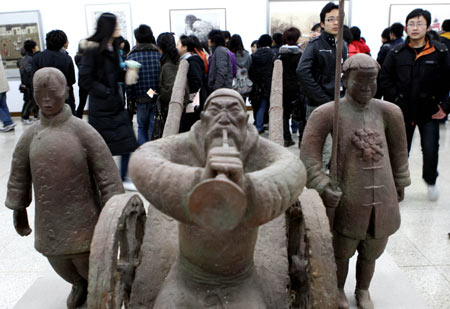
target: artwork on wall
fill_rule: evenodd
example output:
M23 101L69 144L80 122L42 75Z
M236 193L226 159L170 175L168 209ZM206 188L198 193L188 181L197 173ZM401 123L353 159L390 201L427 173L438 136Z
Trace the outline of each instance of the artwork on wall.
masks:
M120 32L123 37L130 42L131 46L135 45L134 44L134 38L132 26L131 11L129 3L114 3L110 4L89 4L85 5L86 18L87 30L87 35L90 36L95 33L97 21L98 17L103 13L108 12L113 14L117 16Z
M431 29L439 32L441 29L442 22L446 19L450 18L450 3L444 4L422 4L390 4L389 22L388 26L396 22L399 22L404 25L405 24L406 16L413 10L417 8L428 10L431 14L432 21L431 22Z
M21 77L17 65L17 61L22 58L20 51L23 46L23 43L27 40L35 40L42 51L42 34L40 12L38 11L22 11L18 12L8 12L0 13L0 52L6 72L8 78L16 78Z
M311 1L307 0L287 1L269 0L269 28L268 30L271 35L276 32L280 32L282 33L288 28L293 26L299 28L302 34L301 42L309 39L309 34L311 29L315 24L320 22L320 13L323 7L330 1L328 0L317 0ZM350 4L350 0L345 0L345 15L344 24L349 25L351 19ZM337 4L338 4L338 1L333 1Z
M211 9L175 9L169 10L170 26L170 31L175 33L178 37L183 34L188 35L194 35L198 37L201 43L207 43L208 40L207 35L213 29L226 30L226 8L213 8Z

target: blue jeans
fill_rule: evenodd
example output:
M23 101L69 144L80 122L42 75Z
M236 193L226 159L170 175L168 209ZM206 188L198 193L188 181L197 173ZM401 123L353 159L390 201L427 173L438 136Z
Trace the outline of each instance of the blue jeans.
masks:
M141 145L148 141L152 139L152 135L153 129L156 110L156 103L137 103L136 108L138 128L138 144Z
M438 174L437 168L438 166L439 138L440 138L439 125L439 120L432 120L421 124L417 124L419 130L421 142L421 146L423 155L423 165L422 176L425 181L428 185L435 185ZM405 122L408 147L408 155L411 148L411 145L416 125L409 122Z
M0 120L3 124L5 126L11 125L13 122L10 116L9 110L7 105L6 102L6 92L2 92L4 93L0 93Z
M264 122L264 118L265 112L268 106L269 98L267 97L262 97L260 105L256 113L255 125L258 131L259 132L263 131Z

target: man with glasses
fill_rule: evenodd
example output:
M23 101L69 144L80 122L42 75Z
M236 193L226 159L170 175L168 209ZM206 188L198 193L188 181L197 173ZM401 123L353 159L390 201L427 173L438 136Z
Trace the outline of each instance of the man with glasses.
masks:
M450 111L450 101L449 96L450 84L448 78L450 74L450 55L447 47L443 44L432 40L427 34L431 21L431 15L428 11L418 8L409 13L406 19L406 31L408 36L405 42L398 45L389 52L383 65L380 75L380 86L386 100L396 103L402 110L405 122L409 153L416 125L420 133L423 156L423 172L422 176L428 186L428 199L435 202L440 195L436 186L439 144L439 120L445 117Z
M308 119L313 110L319 106L333 100L334 96L336 53L338 28L339 6L329 1L322 10L320 14L320 24L323 29L322 33L318 36L311 39L306 48L298 64L296 71L302 93L305 94L304 99L306 106L306 119ZM331 156L331 135L325 144L323 154L323 166L327 165ZM344 61L347 57L347 47L344 45L342 56Z

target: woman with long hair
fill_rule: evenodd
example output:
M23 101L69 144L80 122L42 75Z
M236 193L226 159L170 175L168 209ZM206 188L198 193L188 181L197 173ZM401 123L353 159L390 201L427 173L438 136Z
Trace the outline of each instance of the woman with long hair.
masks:
M189 97L189 103L183 112L180 127L180 133L189 131L191 127L199 118L198 107L197 110L192 109L190 104L194 105L198 103L199 106L200 102L200 94L203 88L204 76L204 63L201 57L196 53L195 48L196 44L191 36L182 35L177 42L177 48L181 59L185 59L189 64L189 68L187 74L187 81Z
M80 86L89 91L89 100L88 121L100 134L103 138L108 146L113 156L121 155L121 175L125 188L130 190L134 187L130 180L126 179L128 167L128 163L130 155L138 146L131 122L127 112L124 107L123 85L124 75L124 68L121 68L119 41L114 39L120 35L116 15L109 13L104 13L98 18L96 31L92 36L79 43L84 46L85 52L82 58L79 73L79 82Z
M156 42L159 51L162 55L160 62L159 91L160 89L158 100L164 119L166 118L174 84L180 60L180 56L177 49L173 33L166 32L159 35ZM185 92L185 103L187 103L189 96L188 91Z
M231 37L229 47L231 51L235 54L237 66L237 72L236 76L233 80L233 88L240 93L243 97L247 97L249 95L253 83L250 80L248 74L252 61L252 59L248 51L244 48L242 40L240 34L235 34Z

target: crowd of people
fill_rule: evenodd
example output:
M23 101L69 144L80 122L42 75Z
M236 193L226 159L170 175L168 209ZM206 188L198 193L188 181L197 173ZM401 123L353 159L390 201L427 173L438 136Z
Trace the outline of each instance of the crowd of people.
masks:
M81 118L89 96L88 121L104 137L113 155L122 156L121 171L122 178L127 185L127 166L130 155L139 145L162 136L162 131L179 63L185 59L189 64L184 109L180 125L180 132L186 132L198 120L207 96L218 88L232 88L239 92L252 105L254 124L260 134L267 130L269 102L274 61L279 58L283 64L283 124L284 146L289 147L295 144L292 135L299 134L299 148L306 122L314 109L334 99L335 71L338 25L338 6L330 2L319 13L320 22L311 27L308 43L299 44L302 34L298 28L290 27L282 33L264 34L251 43L251 52L245 49L240 35L216 29L209 32L206 43L194 35L184 35L176 39L173 33L161 33L156 39L149 25L141 25L133 31L137 44L130 50L130 43L120 36L116 15L106 12L99 17L95 34L79 43L75 61L78 68L79 104L76 108L73 87L76 81L74 62L66 50L70 41L62 30L53 30L46 34L46 49L40 53L37 43L28 39L23 46L23 57L19 63L24 104L21 115L24 124L31 124L38 116L38 107L33 98L33 73L44 67L57 67L66 77L69 93L66 102L77 117ZM443 21L441 34L428 30L431 23L430 13L417 8L406 17L406 26L396 22L381 33L382 44L376 59L382 69L378 77L377 96L402 107L410 149L415 126L419 128L424 156L423 176L429 187L429 197L437 200L438 192L436 186L439 139L439 118L445 120L450 108L448 83L449 69L450 20ZM372 54L359 28L344 26L343 61L358 53ZM6 102L8 86L2 67L0 85L1 98L0 113L3 133L14 130L15 123L11 119ZM131 60L140 63L137 83L126 85L127 63ZM324 151L323 164L325 168L329 163L332 139L328 136ZM136 139L132 123L134 112L136 116L138 129ZM346 91L341 87L341 96ZM407 36L404 41L404 28Z

